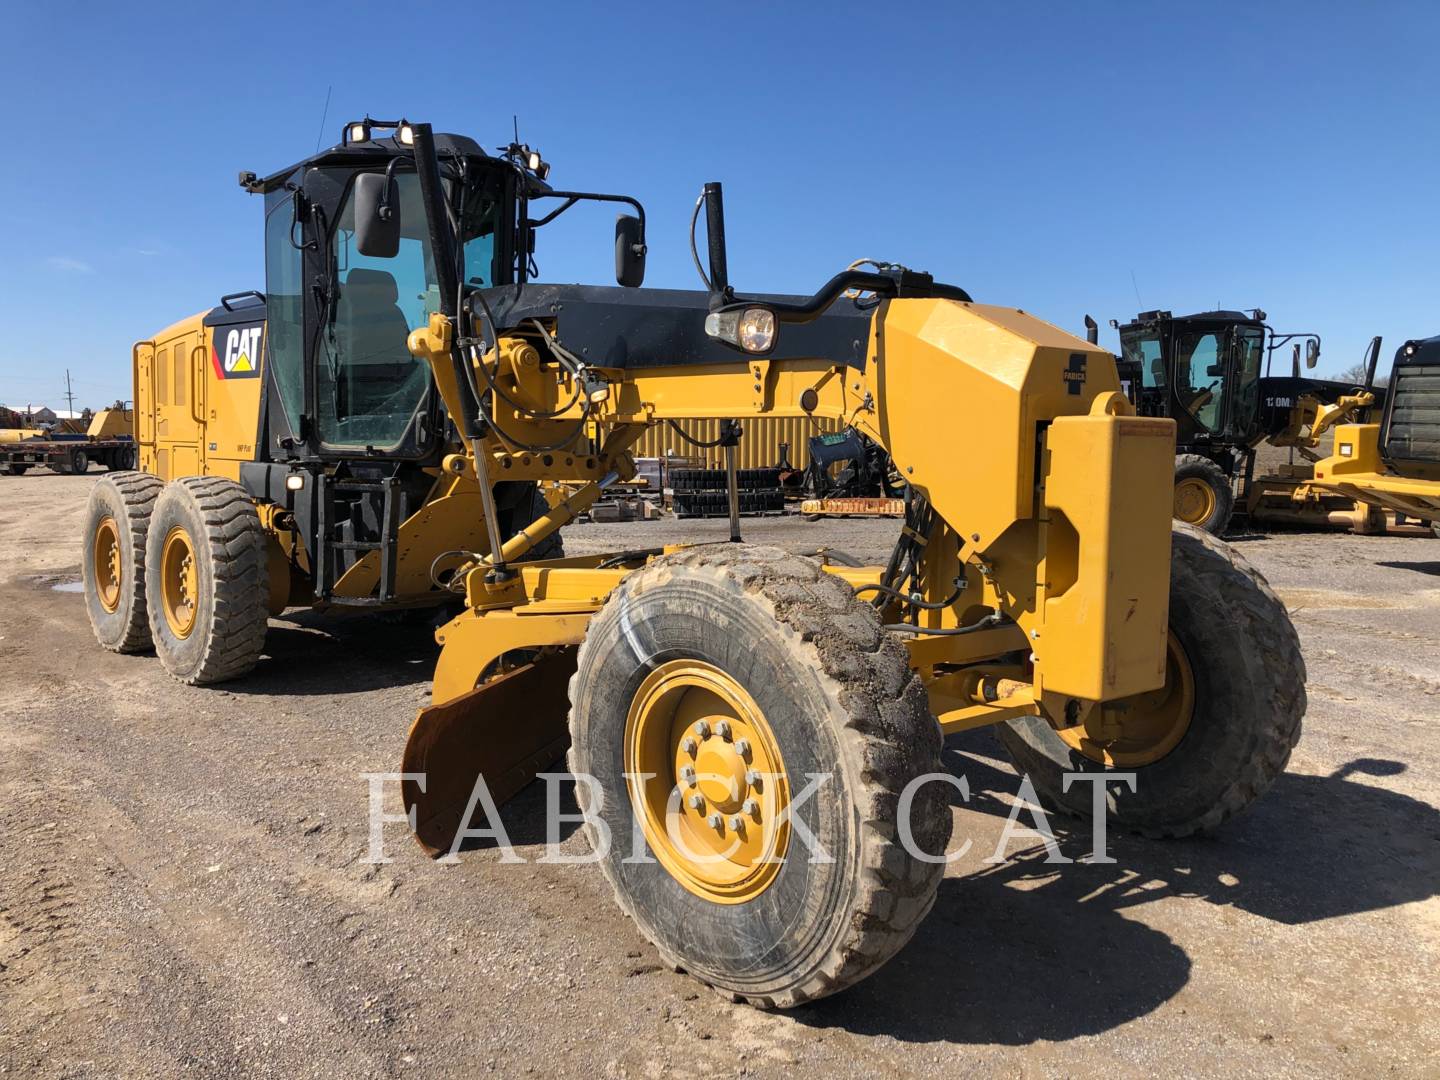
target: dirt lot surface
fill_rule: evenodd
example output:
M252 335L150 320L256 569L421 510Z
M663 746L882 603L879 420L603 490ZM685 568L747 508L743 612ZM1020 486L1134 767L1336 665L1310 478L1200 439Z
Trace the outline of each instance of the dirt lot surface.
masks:
M1440 750L1440 540L1290 534L1238 541L1290 604L1309 664L1309 717L1289 771L1254 811L1212 839L1167 844L1112 837L1113 865L1046 866L1035 844L1018 841L1005 862L988 864L1019 781L986 731L950 740L945 763L970 779L972 802L955 806L956 836L974 847L947 872L934 913L894 963L852 991L786 1015L730 1005L666 969L617 909L596 867L533 862L543 852L545 789L533 784L504 814L525 865L503 865L493 848L467 852L455 867L432 864L395 824L386 827L387 865L368 864L366 774L396 770L407 725L426 697L436 647L425 629L296 613L272 622L267 656L253 675L222 690L187 689L169 680L153 657L116 657L93 644L80 595L52 587L78 578L80 515L94 477L0 477L0 1072L30 1076L341 1076L521 1074L631 1076L1027 1074L1440 1075ZM749 537L802 550L826 543L875 559L888 549L893 523L768 520L746 524ZM568 529L571 551L647 545L725 526L665 522ZM1088 834L1061 839L1069 856L1089 850ZM567 830L562 851L583 852L583 836Z

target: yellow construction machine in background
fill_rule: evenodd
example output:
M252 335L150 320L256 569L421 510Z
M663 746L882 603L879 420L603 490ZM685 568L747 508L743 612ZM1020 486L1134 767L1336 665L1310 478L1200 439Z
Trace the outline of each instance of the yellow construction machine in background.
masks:
M1334 453L1314 465L1314 484L1398 519L1425 523L1440 536L1440 336L1407 341L1397 350L1382 415L1377 423L1343 424L1335 427Z
M703 190L709 256L704 291L641 289L647 246L643 208L631 197L553 189L541 155L519 144L492 158L468 138L366 119L347 126L341 144L243 187L264 197L267 287L170 327L133 350L143 469L100 482L90 503L84 559L89 614L101 644L124 653L153 649L174 677L201 685L243 675L262 655L267 614L295 604L376 608L461 605L440 628L432 704L413 719L404 751L404 798L418 839L435 855L452 849L472 825L479 778L499 803L568 748L588 834L619 903L667 960L741 1000L787 1007L840 990L875 970L906 942L933 902L951 829L950 791L938 758L943 734L991 724L1047 804L1087 815L1098 807L1128 827L1157 836L1190 836L1240 813L1283 769L1304 713L1304 668L1287 612L1257 574L1219 540L1171 523L1174 423L1133 414L1109 353L1011 306L975 303L965 291L899 265L842 271L809 297L743 295L729 283L720 185ZM887 564L862 568L726 540L566 558L559 530L634 471L632 449L656 426L714 417L808 418L850 425L889 454L909 490L906 520ZM580 201L616 202L616 287L535 283L526 273L540 232ZM1134 775L1097 794L1076 772L1105 783L1114 769ZM551 505L535 485L567 485Z

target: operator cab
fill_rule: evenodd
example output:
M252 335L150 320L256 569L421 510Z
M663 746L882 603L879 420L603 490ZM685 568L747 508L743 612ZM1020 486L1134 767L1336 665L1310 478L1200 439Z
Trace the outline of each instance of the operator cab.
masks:
M412 461L433 458L443 441L444 415L426 365L409 354L407 337L441 309L440 287L407 124L384 125L368 120L347 125L340 144L263 179L242 173L242 186L265 197L266 320L266 379L261 436L270 460L374 458ZM516 186L521 176L508 160L489 156L472 139L438 134L435 140L449 207L463 254L465 282L482 288L513 281ZM364 217L361 177L385 178L390 204L384 211L396 224L391 251L364 253L358 240L357 213Z
M1119 328L1124 369L1129 376L1137 409L1143 415L1174 417L1176 424L1179 445L1248 444L1259 436L1260 380L1274 343L1267 345L1264 313L1220 310L1176 317L1167 311L1145 312ZM1313 357L1318 357L1318 339L1314 339Z
M1299 377L1299 349L1305 343L1305 367L1314 367L1320 356L1320 339L1314 334L1276 334L1266 323L1266 311L1203 311L1193 315L1173 315L1168 311L1143 311L1126 325L1113 324L1120 332L1120 366L1140 415L1174 417L1178 446L1251 446L1265 437L1260 384L1270 376L1270 362L1276 349L1294 343L1297 351L1293 377Z

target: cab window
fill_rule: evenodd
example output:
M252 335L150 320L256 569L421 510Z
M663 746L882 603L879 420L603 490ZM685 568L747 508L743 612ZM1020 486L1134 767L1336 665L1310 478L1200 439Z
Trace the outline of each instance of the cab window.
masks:
M1212 432L1219 432L1224 422L1225 390L1223 340L1216 332L1189 332L1176 334L1175 342L1174 391L1179 401L1203 427Z
M266 284L266 323L265 344L268 361L290 429L297 432L304 409L304 378L303 303L301 250L292 240L292 228L295 224L292 197L288 192L267 195L265 234Z
M1142 385L1148 389L1163 389L1166 384L1164 364L1158 333L1154 330L1126 330L1121 334L1122 356L1127 361L1139 364L1142 375Z
M439 300L417 176L411 172L396 175L403 233L394 258L362 256L355 247L353 189L346 197L331 238L330 251L337 289L322 333L316 371L318 430L322 443L333 446L389 448L399 443L425 399L430 383L429 367L407 351L408 333L427 324L429 315L439 310Z

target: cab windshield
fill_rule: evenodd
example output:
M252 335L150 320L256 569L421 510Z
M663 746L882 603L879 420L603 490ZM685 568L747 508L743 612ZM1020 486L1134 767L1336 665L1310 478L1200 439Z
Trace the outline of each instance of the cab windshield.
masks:
M317 425L321 442L329 446L391 448L399 443L428 398L431 383L428 365L415 359L406 347L409 333L426 325L439 308L439 290L418 177L414 172L396 172L402 233L396 254L388 259L362 255L355 245L353 184L345 198L329 243L336 293L321 333L316 363ZM474 186L467 190L459 211L467 282L490 285L496 279L496 239L500 201L494 191ZM451 185L451 202L457 202Z

